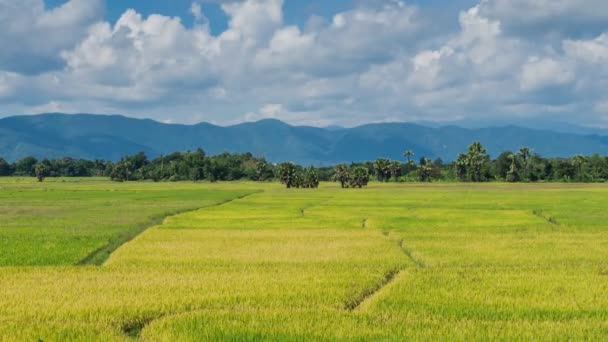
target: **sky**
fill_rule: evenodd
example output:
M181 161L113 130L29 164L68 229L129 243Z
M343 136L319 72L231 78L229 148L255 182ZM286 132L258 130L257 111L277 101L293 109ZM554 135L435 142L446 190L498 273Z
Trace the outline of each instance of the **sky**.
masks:
M608 128L608 0L309 0L0 0L0 117L51 112L118 114L163 122L192 124L204 121L222 125L272 118L299 125L325 126L332 125L352 126L374 122L526 122L564 122L592 127Z

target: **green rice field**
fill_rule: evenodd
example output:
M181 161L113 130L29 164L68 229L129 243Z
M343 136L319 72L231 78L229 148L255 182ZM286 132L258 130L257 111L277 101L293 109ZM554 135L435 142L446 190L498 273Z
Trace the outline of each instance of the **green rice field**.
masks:
M213 340L244 341L342 341L605 340L608 331L608 184L422 184L372 183L366 189L341 189L334 183L322 183L319 189L286 189L276 183L114 183L101 179L49 179L42 184L26 178L0 178L0 341L190 341Z

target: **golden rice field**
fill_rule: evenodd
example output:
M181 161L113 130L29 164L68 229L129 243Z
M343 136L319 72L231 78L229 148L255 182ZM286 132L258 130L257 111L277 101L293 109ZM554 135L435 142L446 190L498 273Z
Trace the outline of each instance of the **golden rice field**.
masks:
M52 180L39 184L30 179L0 179L0 341L185 341L218 340L247 341L272 340L300 341L507 340L604 340L608 332L608 186L559 184L371 184L368 189L340 189L334 184L324 182L318 190L284 189L278 184L240 183L111 183L100 179Z

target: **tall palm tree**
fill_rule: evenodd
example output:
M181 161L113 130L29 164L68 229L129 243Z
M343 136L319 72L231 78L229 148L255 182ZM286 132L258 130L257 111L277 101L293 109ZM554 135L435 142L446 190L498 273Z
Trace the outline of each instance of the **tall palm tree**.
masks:
M401 163L398 161L391 161L390 164L390 171L391 175L395 182L398 182L398 178L400 177L401 173Z
M468 168L471 173L471 179L476 182L482 181L482 171L485 165L488 160L488 156L487 151L483 145L477 141L470 145L468 151L467 156L468 164Z
M403 156L407 159L407 163L408 165L411 164L411 157L413 157L415 155L413 151L409 150L406 150L403 154Z
M391 174L391 161L385 158L378 158L374 163L374 167L376 171L378 181L382 181L387 182L390 180Z
M580 155L576 155L572 160L572 162L577 169L579 182L583 180L583 167L587 162L587 158L584 156Z
M433 169L433 165L432 161L428 158L424 158L423 161L420 166L419 173L419 180L423 182L431 182L431 178Z
M263 179L264 174L266 171L268 166L267 162L263 159L260 160L256 162L256 177L258 181L262 181Z
M508 155L508 159L511 161L511 165L509 170L507 173L507 181L512 182L518 181L517 180L517 162L516 164L517 156L512 153Z
M350 176L348 167L344 164L340 164L335 167L335 180L341 184L341 188L346 188L350 179Z
M455 161L456 171L457 176L461 181L465 181L468 171L467 172L468 160L468 156L465 154L461 153L458 157L456 163Z
M524 170L524 178L527 182L528 178L528 166L529 158L531 154L531 150L527 147L521 147L517 155L521 158Z

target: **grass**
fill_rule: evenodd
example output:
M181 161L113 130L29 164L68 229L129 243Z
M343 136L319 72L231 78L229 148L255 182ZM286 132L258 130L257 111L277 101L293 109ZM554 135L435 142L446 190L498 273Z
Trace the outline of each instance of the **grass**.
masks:
M153 341L246 340L518 340L601 340L608 332L608 237L607 186L555 184L444 184L418 185L374 184L363 190L340 190L333 184L322 184L319 190L286 190L275 184L234 183L224 184L164 184L142 183L114 184L100 180L37 184L29 180L0 179L1 204L0 243L11 248L0 250L0 340L149 340ZM140 233L129 241L122 241L101 266L74 266L79 260L117 236L134 231ZM55 253L40 258L39 240L29 238L28 222L47 241L64 240L71 257ZM64 230L84 227L82 240L67 238ZM145 230L134 230L170 213L189 209L183 213L168 217ZM19 234L5 227L23 227ZM109 211L103 203L115 203Z
M29 179L5 178L0 181L0 266L28 266L90 264L100 264L110 255L112 251L150 226L161 223L166 216L221 203L251 193L252 190L217 189L209 186L190 184L152 184L112 183L100 180L74 179L50 180L41 184L33 182Z

